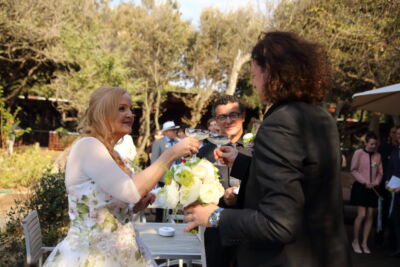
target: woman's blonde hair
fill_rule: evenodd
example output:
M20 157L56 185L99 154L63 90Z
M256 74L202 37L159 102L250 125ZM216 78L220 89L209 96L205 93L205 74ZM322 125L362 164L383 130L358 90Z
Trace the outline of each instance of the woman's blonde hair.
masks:
M106 147L112 157L124 171L130 174L130 172L126 167L122 160L114 151L112 140L113 126L112 122L118 113L119 102L122 96L128 92L125 89L117 87L103 86L98 88L91 94L90 98L89 105L81 119L78 126L78 130L82 136L91 136L100 140Z

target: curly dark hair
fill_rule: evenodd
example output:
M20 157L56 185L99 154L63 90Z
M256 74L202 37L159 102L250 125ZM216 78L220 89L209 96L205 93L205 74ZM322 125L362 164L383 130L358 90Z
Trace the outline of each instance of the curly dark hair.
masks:
M238 103L240 112L243 113L246 111L246 107L238 97L231 95L221 95L215 100L212 106L212 116L215 117L216 115L216 108L220 105L226 105L229 103Z
M317 104L321 102L329 86L331 78L331 69L327 61L327 57L325 51L317 44L309 42L299 37L293 33L276 31L272 32L262 33L257 44L253 48L251 57L263 71L267 71L267 80L264 89L264 93L261 97L268 103L275 103L285 101L299 100L314 104Z

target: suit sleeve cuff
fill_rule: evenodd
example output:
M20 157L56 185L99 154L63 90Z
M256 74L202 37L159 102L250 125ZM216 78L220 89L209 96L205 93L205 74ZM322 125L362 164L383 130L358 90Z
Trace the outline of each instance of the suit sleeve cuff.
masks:
M230 209L225 209L221 212L220 217L218 229L220 233L220 241L223 246L230 246L239 244L241 240L237 230L234 228L236 228L233 222L237 219L240 214L238 214L238 210Z

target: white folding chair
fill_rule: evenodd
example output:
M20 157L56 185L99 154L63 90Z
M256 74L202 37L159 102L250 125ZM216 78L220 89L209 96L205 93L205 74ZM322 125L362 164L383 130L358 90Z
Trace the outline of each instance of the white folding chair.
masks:
M22 223L26 246L27 264L30 265L34 264L40 267L42 266L43 254L44 252L48 252L52 251L55 247L42 247L42 235L38 215L36 210L33 210L28 216L23 219Z

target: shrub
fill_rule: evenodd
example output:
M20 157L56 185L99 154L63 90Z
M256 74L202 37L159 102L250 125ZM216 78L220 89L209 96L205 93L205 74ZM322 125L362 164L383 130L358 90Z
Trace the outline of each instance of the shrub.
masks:
M21 220L33 210L37 210L39 215L43 238L43 244L46 246L55 246L66 233L69 224L68 213L68 203L64 181L64 173L52 174L46 173L37 184L33 186L31 191L26 199L22 201L15 201L15 206L7 213L7 223L4 230L0 232L0 266L22 266L25 260L25 246L22 227Z
M11 156L7 156L4 150L0 156L0 178L1 176L0 185L1 188L11 188L21 186L30 186L36 183L51 166L52 160L51 156L41 151L38 145L36 145L27 147L22 151L17 152L12 154Z
M68 134L61 135L60 144L65 148L72 144L79 136L79 134L71 133L66 133Z

